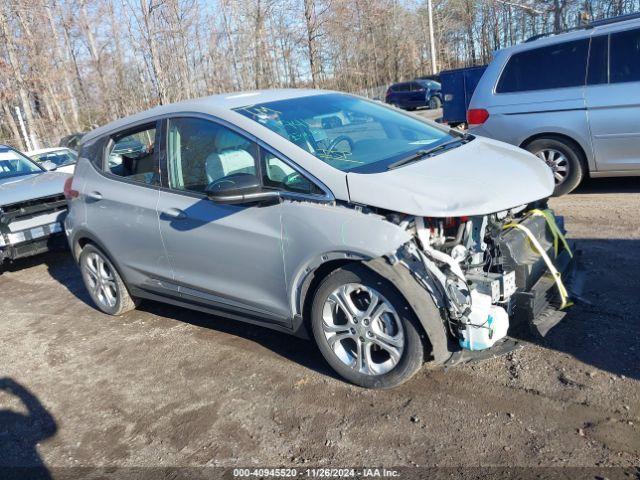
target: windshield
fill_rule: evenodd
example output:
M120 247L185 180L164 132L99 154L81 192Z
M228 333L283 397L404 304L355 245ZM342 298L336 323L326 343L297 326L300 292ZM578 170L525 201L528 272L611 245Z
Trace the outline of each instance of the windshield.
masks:
M77 162L77 154L71 150L63 149L65 150L60 150L38 154L34 154L32 158L38 162L51 162L57 167L73 164Z
M8 148L0 148L0 179L25 175L36 173L42 173L43 170L27 158L15 150Z
M322 161L340 170L367 173L381 172L397 160L417 151L443 143L453 138L446 130L428 124L403 113L377 103L348 95L335 93L302 97L241 107L235 110L272 130L315 156Z
M427 88L433 89L436 90L440 90L441 88L441 84L437 82L433 81L425 80L418 80L418 84L419 83Z

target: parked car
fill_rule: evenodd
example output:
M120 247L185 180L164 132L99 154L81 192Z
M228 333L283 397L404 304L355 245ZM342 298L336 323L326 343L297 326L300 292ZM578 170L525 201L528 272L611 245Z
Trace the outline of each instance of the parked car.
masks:
M68 148L55 147L49 148L34 150L25 153L47 170L55 170L59 172L69 173L73 173L75 168L75 164L77 161L77 152Z
M80 141L84 134L84 132L77 132L70 135L61 138L59 142L59 146L68 148L77 151Z
M66 244L63 231L63 222L67 209L67 203L63 194L64 182L72 177L68 174L57 172L49 172L18 151L6 145L0 145L0 265L5 262L41 253L56 248L63 248Z
M523 147L541 158L552 168L556 182L555 195L565 194L576 188L584 177L634 176L640 173L640 13L590 24L588 28L534 40L497 52L474 92L468 111L468 122L472 133L500 140Z
M385 102L400 108L411 110L421 107L427 107L431 109L436 109L442 106L441 84L433 80L422 80L420 79L412 81L392 84L388 89L385 95Z
M556 239L563 238L551 212L540 213L553 189L553 175L538 157L507 144L460 133L369 100L345 94L312 90L274 90L209 97L155 108L101 127L85 136L72 184L68 189L69 211L65 224L69 242L90 295L100 311L117 316L136 307L140 299L153 299L260 325L314 340L329 364L345 379L366 387L392 387L410 378L426 360L439 364L456 361L462 351L469 353L503 343L508 327L537 329L544 333L562 317L548 302L560 274L549 282L548 271L569 269L570 253ZM143 153L123 154L121 165L110 165L111 152L135 140L142 144L152 140ZM322 124L328 117L361 119L351 134Z

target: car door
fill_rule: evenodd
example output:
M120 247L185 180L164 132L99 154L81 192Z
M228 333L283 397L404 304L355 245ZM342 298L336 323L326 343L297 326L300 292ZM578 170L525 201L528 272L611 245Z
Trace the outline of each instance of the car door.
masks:
M156 206L158 200L160 180L158 167L157 142L158 134L157 121L113 133L105 141L105 147L96 167L86 165L82 173L84 182L81 194L85 206L88 230L117 266L130 287L137 287L152 290L172 290L172 274L159 233ZM138 149L130 149L125 152L122 145L136 144Z
M410 107L416 108L421 106L425 106L425 99L426 91L426 87L417 82L410 82L410 93L409 91L410 99Z
M593 37L590 58L590 66L586 99L589 120L589 124L598 171L627 171L640 170L640 28Z
M410 107L410 95L411 95L409 83L401 83L396 85L397 97L397 102L401 108L405 108Z
M230 316L239 315L246 319L256 318L285 326L290 326L290 312L286 296L281 233L281 206L279 202L236 205L215 203L207 197L207 188L220 182L233 181L233 175L242 173L257 175L261 149L256 143L237 130L212 119L188 116L178 116L167 120L166 160L163 164L167 173L165 187L160 193L158 205L161 235L179 287L180 295L186 301L201 304Z

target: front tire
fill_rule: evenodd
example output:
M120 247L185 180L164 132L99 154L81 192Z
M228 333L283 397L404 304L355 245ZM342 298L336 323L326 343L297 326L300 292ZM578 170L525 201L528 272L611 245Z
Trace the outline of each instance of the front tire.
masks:
M314 338L324 358L339 375L351 383L368 388L392 388L408 380L419 370L424 362L424 348L417 319L406 301L389 282L365 267L356 265L338 269L325 278L318 287L312 304L311 319Z
M526 145L525 149L542 159L551 169L554 176L555 185L553 196L561 196L571 192L580 184L584 177L586 170L582 154L579 150L572 142L562 139L554 137L537 139Z
M83 248L79 258L80 269L85 286L97 308L108 315L121 315L136 308L136 302L130 295L123 281L115 267L105 254L93 245L89 244Z

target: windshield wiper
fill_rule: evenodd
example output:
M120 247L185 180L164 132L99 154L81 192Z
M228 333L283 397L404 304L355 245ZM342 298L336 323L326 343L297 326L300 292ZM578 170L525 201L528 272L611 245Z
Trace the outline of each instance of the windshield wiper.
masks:
M456 138L452 139L428 149L422 149L404 158L392 163L388 166L388 170L391 170L407 164L412 163L419 160L424 157L431 155L439 151L444 149L449 146L457 143L459 144L463 144L471 140L474 137L469 137L465 136L465 137Z

